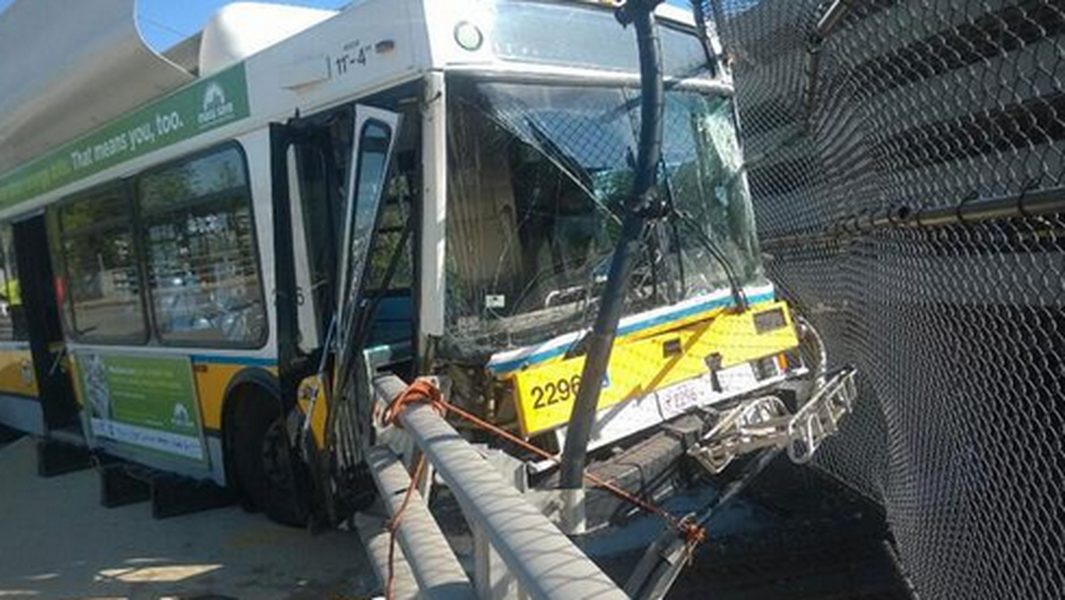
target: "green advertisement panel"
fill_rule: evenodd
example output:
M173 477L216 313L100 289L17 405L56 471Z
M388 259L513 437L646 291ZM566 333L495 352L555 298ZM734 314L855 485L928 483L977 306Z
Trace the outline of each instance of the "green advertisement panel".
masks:
M80 395L93 438L104 438L141 450L147 450L197 462L206 462L207 456L204 448L197 398L189 357L131 357L78 351L75 355Z
M8 208L19 203L147 153L187 139L206 131L246 118L250 113L244 64L239 64L212 77L197 82L114 120L86 135L0 176L0 209Z

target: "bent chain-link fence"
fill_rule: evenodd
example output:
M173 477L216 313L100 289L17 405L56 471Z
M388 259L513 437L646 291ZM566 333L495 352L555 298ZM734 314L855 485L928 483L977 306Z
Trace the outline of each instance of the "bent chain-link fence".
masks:
M816 464L884 505L904 568L922 598L1057 598L1065 596L1065 311L1065 217L1058 215L1065 206L1065 3L1061 0L838 0L715 0L709 4L734 71L749 175L768 272L782 292L823 331L833 361L859 367L861 397L856 413L821 451Z

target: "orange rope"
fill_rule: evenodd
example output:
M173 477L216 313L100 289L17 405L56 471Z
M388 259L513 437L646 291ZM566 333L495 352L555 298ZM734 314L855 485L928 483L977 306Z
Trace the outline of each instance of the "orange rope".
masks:
M440 390L427 379L417 379L412 383L386 407L382 415L382 421L385 426L393 425L402 428L401 424L397 421L398 416L405 408L407 404L415 402L420 403L427 403L438 411L443 417L451 406L444 401Z
M407 507L421 477L425 464L425 457L423 453L420 457L411 479L411 483L405 493L401 504L392 519L388 520L385 525L389 533L388 573L385 588L385 600L394 600L395 594L395 558L396 536L402 521L403 514Z
M418 379L405 390L386 408L382 417L385 424L398 424L397 418L409 404L417 402L430 405L443 416L451 413L468 422L519 446L543 459L558 463L560 459L523 439L456 406L445 401L439 389L426 379ZM588 473L584 473L585 479L649 513L661 518L681 535L692 549L706 539L706 532L704 528L689 520L676 517L652 502L634 495L614 484Z

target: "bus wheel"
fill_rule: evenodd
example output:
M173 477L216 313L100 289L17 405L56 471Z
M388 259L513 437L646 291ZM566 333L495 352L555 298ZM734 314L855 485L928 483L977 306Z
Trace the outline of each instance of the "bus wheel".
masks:
M301 504L299 494L306 490L306 469L289 443L285 430L285 421L275 401L271 398L247 398L241 407L235 438L235 464L241 487L254 507L262 511L272 520L280 524L301 527L307 524L307 511Z

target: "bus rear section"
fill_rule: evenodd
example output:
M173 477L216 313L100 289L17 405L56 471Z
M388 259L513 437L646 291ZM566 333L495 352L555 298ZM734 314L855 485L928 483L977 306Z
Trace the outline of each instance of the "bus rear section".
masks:
M0 229L0 249L4 250L0 262L0 411L0 424L24 432L43 433L43 415L39 405L37 380L29 347L27 321L21 293L21 283L18 277L16 257L13 250L11 226Z

